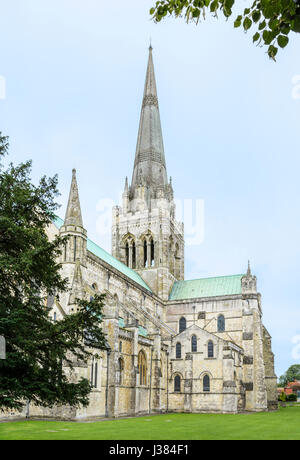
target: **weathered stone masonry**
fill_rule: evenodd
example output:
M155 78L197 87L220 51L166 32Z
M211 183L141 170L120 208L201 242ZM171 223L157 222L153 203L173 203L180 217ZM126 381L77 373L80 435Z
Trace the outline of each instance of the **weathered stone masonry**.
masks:
M58 320L75 310L75 298L88 299L97 292L106 294L103 324L109 350L92 349L93 357L88 364L75 363L75 372L69 377L75 380L83 376L89 379L93 386L88 408L76 410L68 407L56 408L51 411L42 408L30 407L31 416L71 419L87 419L166 412L211 412L234 413L242 411L264 411L277 408L276 377L274 370L274 356L271 349L271 337L262 323L261 295L257 292L256 281L249 266L246 274L184 281L184 227L176 218L172 180L168 179L164 150L151 46L150 48L135 159L131 184L126 177L122 206L113 208L112 237L112 256L88 239L83 222L75 170L73 170L70 194L64 221L58 218L48 230L50 240L58 233L70 236L61 258L63 276L69 279L70 292L48 300L53 320Z

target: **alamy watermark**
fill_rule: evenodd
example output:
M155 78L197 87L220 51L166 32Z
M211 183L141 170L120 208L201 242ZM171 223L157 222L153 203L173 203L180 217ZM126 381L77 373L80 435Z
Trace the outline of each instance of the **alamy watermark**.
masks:
M296 335L292 338L291 342L295 345L292 350L292 357L293 359L298 361L300 358L300 335Z
M185 242L186 246L194 246L202 244L204 240L204 199L175 199L176 211L176 218L177 222L183 222L184 224ZM96 225L98 233L102 235L110 235L112 222L112 210L116 203L111 199L101 199L97 204L96 209L99 214Z
M6 81L4 76L0 75L0 100L4 100L6 97Z
M292 90L292 97L295 101L296 100L300 99L300 74L298 75L294 75L292 78L293 89Z

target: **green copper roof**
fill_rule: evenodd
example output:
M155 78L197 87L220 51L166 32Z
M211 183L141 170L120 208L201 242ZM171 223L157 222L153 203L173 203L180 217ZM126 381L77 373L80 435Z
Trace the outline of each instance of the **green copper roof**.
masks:
M151 290L138 273L137 273L115 258L95 243L89 239L87 239L87 249L92 253L108 264L144 288L151 292ZM65 223L60 217L56 217L53 223L55 224L58 229Z
M146 337L147 337L148 333L146 329L144 327L140 326L139 327L139 335Z
M119 327L124 328L125 326L125 322L123 318L119 318Z
M179 300L196 298L203 297L208 297L230 295L241 294L241 278L245 275L234 275L232 276L225 276L185 281L179 281L175 282L169 297L169 300Z
M143 328L145 327L139 326L138 328L138 332L140 336L148 337L147 336L148 334L147 329ZM121 328L125 328L125 323L124 319L120 317L119 320L119 327Z

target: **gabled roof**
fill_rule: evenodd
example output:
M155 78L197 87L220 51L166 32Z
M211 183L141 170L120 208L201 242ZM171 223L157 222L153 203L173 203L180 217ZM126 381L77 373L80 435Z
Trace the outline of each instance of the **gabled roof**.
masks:
M217 277L183 281L176 281L173 286L172 290L169 297L169 300L182 300L195 298L208 297L242 294L241 283L241 278L246 275L241 275L223 276Z
M89 239L87 239L87 250L93 254L98 257L106 263L126 276L150 292L152 292L149 287L141 277L140 275L115 258L95 243ZM59 229L64 223L63 219L56 217L53 223Z

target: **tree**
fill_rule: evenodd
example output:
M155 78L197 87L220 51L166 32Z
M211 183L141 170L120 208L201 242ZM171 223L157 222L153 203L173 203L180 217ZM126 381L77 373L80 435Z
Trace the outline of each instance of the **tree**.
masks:
M286 386L288 382L300 381L300 364L296 364L289 367L285 374L280 377L279 382L281 386Z
M62 279L60 272L61 266L56 262L66 238L57 237L50 243L44 231L54 218L54 211L58 208L54 198L58 195L57 186L57 176L50 178L42 177L38 185L33 185L30 180L31 161L15 166L10 164L6 170L0 161L0 334L6 337L6 360L0 360L0 409L21 409L27 400L41 406L49 407L66 404L73 406L87 406L91 389L89 381L83 378L77 381L71 377L75 361L87 362L90 353L85 344L84 338L88 330L88 337L93 339L93 344L99 348L105 348L105 339L100 326L104 295L96 295L91 301L77 300L77 312L67 316L61 321L53 322L49 316L49 309L44 299L49 295L56 295L67 290L67 280ZM0 160L8 152L8 139L0 134Z
M248 6L235 20L234 27L238 27L242 26L246 32L253 26L257 27L253 37L253 42L259 45L263 44L268 46L268 54L274 61L278 51L278 47L285 48L289 41L289 35L291 31L300 33L300 0L248 0ZM178 17L184 16L187 22L192 21L199 23L201 16L205 19L206 12L209 11L216 17L220 10L227 19L232 15L232 9L237 0L158 0L155 7L151 8L150 13L156 22L160 21L169 14Z

